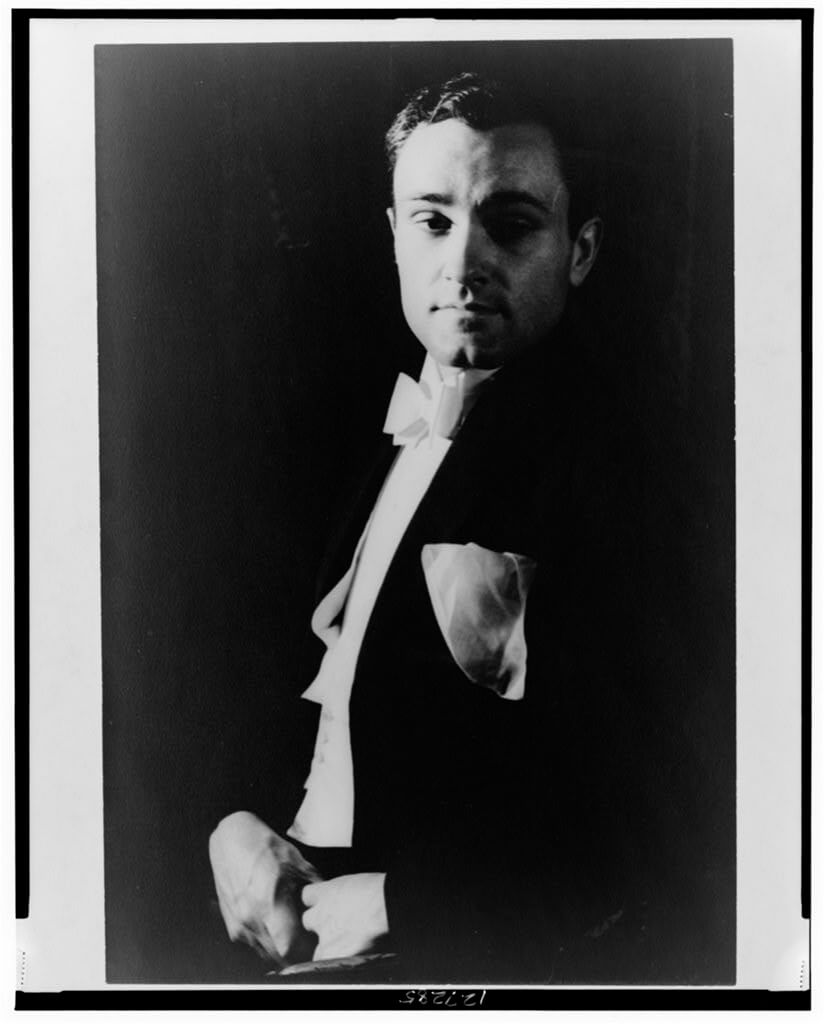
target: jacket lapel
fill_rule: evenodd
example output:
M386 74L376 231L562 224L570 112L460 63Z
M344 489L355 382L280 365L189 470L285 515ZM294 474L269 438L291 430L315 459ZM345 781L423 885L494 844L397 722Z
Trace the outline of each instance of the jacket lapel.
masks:
M536 358L528 358L512 367L506 367L486 385L490 391L480 399L450 448L412 520L404 538L416 544L423 535L428 539L448 539L457 533L491 488L502 491L524 457L530 458L547 426L547 408L554 404L541 387L542 376Z
M550 392L559 376L554 371L558 350L535 349L506 366L486 385L490 392L481 397L447 453L403 536L384 581L385 586L393 576L393 570L407 559L410 545L419 551L421 542L454 538L491 489L504 496L513 474L533 472L522 464L536 458L538 451L545 450L542 440L558 413L558 403ZM356 546L399 449L385 434L376 460L354 493L348 512L341 518L319 575L317 598L322 600L349 570Z
M316 595L316 602L325 597L349 569L356 547L381 488L398 451L387 434L383 436L378 453L369 469L353 489L348 504L342 505L339 516L318 575Z

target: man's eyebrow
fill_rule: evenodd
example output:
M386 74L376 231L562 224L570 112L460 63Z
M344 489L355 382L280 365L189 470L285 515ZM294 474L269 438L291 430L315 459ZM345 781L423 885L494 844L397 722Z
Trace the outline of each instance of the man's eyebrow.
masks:
M509 189L497 190L481 200L480 207L500 206L522 204L531 206L539 211L548 215L552 215L560 186L558 187L551 206L531 193L521 189ZM415 193L411 195L399 197L399 202L411 203L421 202L447 206L453 204L453 198L450 194L436 193Z
M531 206L546 214L552 214L552 208L532 194L522 190L510 190L498 190L481 201L481 207L523 204Z
M408 196L402 196L399 201L404 202L424 202L442 205L450 205L453 201L451 196L439 193L415 193Z

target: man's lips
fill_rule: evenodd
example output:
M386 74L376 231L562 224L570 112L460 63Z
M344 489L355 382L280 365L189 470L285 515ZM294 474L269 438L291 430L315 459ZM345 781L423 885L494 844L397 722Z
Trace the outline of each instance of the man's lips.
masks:
M451 311L460 316L483 316L497 314L504 315L504 310L501 306L477 302L463 303L451 303L437 304L432 307L431 311L435 312L440 311Z

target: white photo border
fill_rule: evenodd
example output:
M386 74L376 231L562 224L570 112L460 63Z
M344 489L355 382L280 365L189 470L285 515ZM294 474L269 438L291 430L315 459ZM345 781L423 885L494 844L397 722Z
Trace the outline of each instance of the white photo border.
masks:
M335 40L669 38L732 38L734 47L735 223L738 862L738 988L796 989L809 946L808 923L800 917L801 852L802 387L801 24L798 20L693 19L561 19L397 22L388 20L170 20L147 18L40 18L31 21L30 334L30 531L31 672L30 683L31 905L29 919L18 923L18 947L27 953L26 991L115 989L105 983L103 891L102 759L93 48L97 43L268 42ZM56 847L53 836L72 837Z

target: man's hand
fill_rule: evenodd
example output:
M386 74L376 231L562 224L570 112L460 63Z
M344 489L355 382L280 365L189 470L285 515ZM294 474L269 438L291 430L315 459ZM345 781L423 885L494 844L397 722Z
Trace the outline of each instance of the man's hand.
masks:
M329 880L306 885L302 891L303 902L309 908L302 916L303 927L317 934L318 942L312 959L317 960L351 956L367 951L377 939L389 931L384 896L385 873L360 873L340 876Z
M318 880L320 876L293 845L279 836L257 817L247 812L238 812L223 819L210 838L209 851L220 909L230 938L250 945L263 957L281 964L306 960L311 954L314 938L301 927L300 918L302 910L299 894L306 881Z

